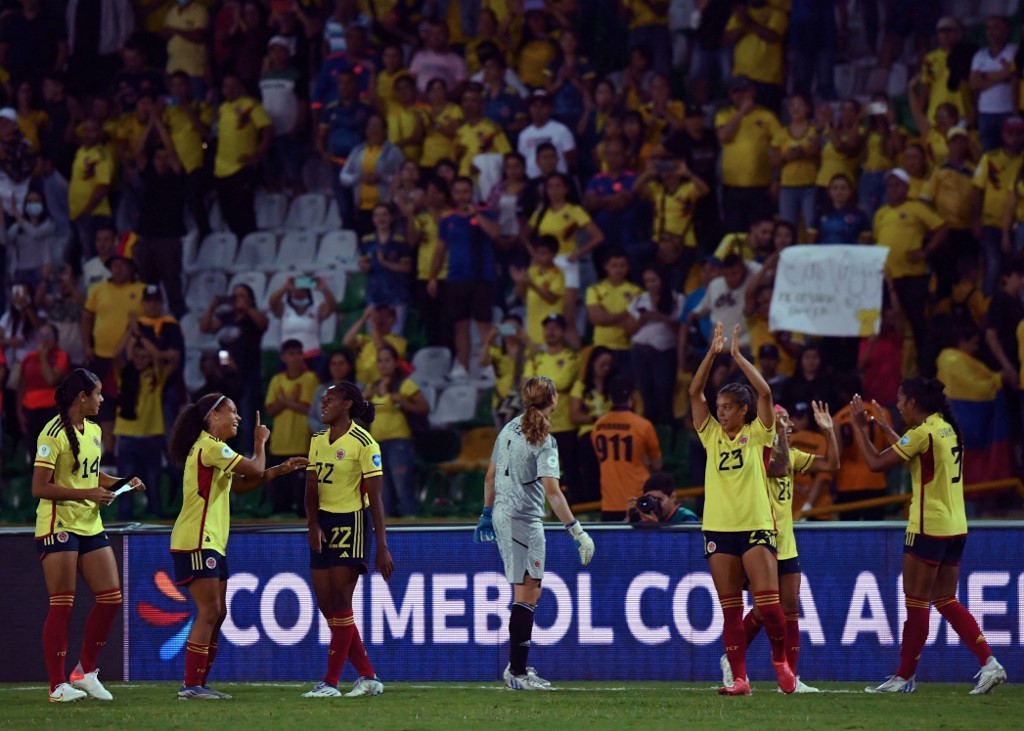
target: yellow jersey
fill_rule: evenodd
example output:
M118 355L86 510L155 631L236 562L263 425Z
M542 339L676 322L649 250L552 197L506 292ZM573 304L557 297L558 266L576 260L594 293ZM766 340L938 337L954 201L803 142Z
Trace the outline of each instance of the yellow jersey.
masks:
M539 237L549 235L554 237L559 243L558 255L567 256L577 251L576 233L591 223L591 217L583 207L576 204L567 203L557 211L551 208L539 209L532 214L529 223L535 235Z
M888 155L885 150L885 136L879 131L873 129L868 131L865 140L865 158L862 167L865 172L886 172L896 166L894 158Z
M375 418L370 428L375 439L379 442L387 440L410 439L412 434L407 417L392 401L392 394L381 395L375 394L369 399L375 408ZM404 401L408 402L420 392L419 387L409 378L405 378L400 385L397 394Z
M660 181L651 182L647 188L647 194L654 203L655 215L652 237L657 244L664 236L681 237L684 245L690 248L696 247L697 242L693 226L693 216L696 203L702 196L694 183L690 180L685 180L674 191L668 192Z
M271 126L272 122L261 104L251 97L243 96L235 100L222 102L219 108L217 125L218 135L214 172L215 178L227 178L239 172L246 166L246 159L256 155L259 151L262 130Z
M846 175L855 187L857 183L860 163L858 155L848 155L840 151L829 137L822 148L821 157L816 178L816 185L826 189L835 175L842 174ZM840 140L846 143L855 135L856 131L847 131L841 132L833 131L832 135L838 136Z
M569 397L580 400L589 414L598 419L612 410L613 405L611 400L604 394L594 389L587 391L584 381L579 380L574 383ZM581 438L593 430L594 423L579 425L578 434Z
M372 337L364 334L358 336L357 348L358 352L356 360L356 379L359 383L367 384L376 382L380 377L377 365L377 349ZM384 341L394 347L400 357L405 357L407 342L405 338L388 332L384 337Z
M735 44L733 54L733 75L738 76L746 76L753 80L768 84L782 84L784 80L783 62L785 33L788 27L788 14L768 5L758 8L748 4L746 10L750 23L779 34L782 38L776 41L765 40L751 30L747 30ZM725 32L729 33L741 27L734 13L726 25Z
M785 187L805 187L815 185L818 168L818 162L815 158L802 157L782 163L780 174L780 186ZM809 125L807 129L801 137L795 137L788 126L780 128L771 139L770 147L782 153L797 149L808 152L817 141L819 136L817 130L813 125Z
M976 169L974 177L974 187L983 191L982 220L983 225L1002 229L1003 217L1010 193L1021 169L1022 155L1011 156L1001 148L984 153Z
M403 145L398 145L399 142L411 136L415 131L418 124L423 125L422 110L416 106L404 107L396 102L388 103L387 112L387 128L389 141L400 149L406 159L418 163L422 154L422 143L410 143Z
M921 199L930 201L939 215L950 228L964 230L971 228L973 221L973 170L969 167L959 168L949 163L947 163L934 172L921 193Z
M459 175L471 175L473 159L477 154L490 153L504 154L513 151L501 127L489 119L483 118L475 124L463 123L457 130L455 140L456 151L459 156Z
M120 436L129 436L138 437L163 435L165 431L162 400L164 386L167 380L167 372L158 373L153 367L149 367L138 373L139 384L135 407L135 418L131 419L125 418L119 408L115 419L114 434ZM122 380L119 373L119 385Z
M538 352L526 363L523 375L524 379L536 376L543 376L552 380L559 395L558 403L551 415L551 433L575 432L576 428L571 419L569 393L578 376L579 362L577 354L568 348L564 348L557 353Z
M772 181L772 171L768 154L770 143L780 128L778 120L772 112L762 107L756 107L743 117L732 140L722 145L721 159L722 175L722 184L731 187L768 187ZM714 125L716 130L726 125L738 112L734 107L730 106L718 111L715 116Z
M416 216L413 223L421 235L417 247L417 257L416 261L417 279L421 281L429 281L431 273L432 263L439 239L438 223L432 214L427 211L420 211ZM437 276L438 281L446 280L448 272L448 262L446 253Z
M99 467L102 454L102 433L99 425L86 419L83 431L77 434L79 447L79 466L74 468L75 459L60 416L55 416L44 426L37 440L37 447L34 459L34 467L41 467L52 470L52 483L61 487L77 489L91 489L99 486ZM60 501L41 499L37 507L35 538L47 538L65 531L84 536L100 534L104 529L97 504L88 500L66 500Z
M181 106L169 106L164 110L163 119L169 131L174 149L185 173L192 173L204 166L204 138L200 131L194 126L188 113ZM209 127L213 122L213 110L209 105L203 102L193 101L191 105L195 115L201 123Z
M95 355L102 358L114 358L117 354L117 348L123 335L129 327L129 313L134 312L138 315L142 316L142 297L146 284L141 282L132 282L120 284L107 280L98 283L89 288L85 309L94 315L92 338Z
M951 425L937 413L929 415L923 423L908 431L892 448L903 460L910 463L912 483L912 498L909 510L908 533L945 537L966 535L967 527L962 484L964 449Z
M192 552L209 549L225 555L230 526L230 492L233 470L242 459L231 447L204 430L191 448L184 467L182 508L171 532L171 552Z
M600 305L610 314L616 315L625 312L631 302L643 292L641 288L628 280L616 285L606 279L593 284L587 289L585 301L586 306ZM594 326L593 345L598 346L604 346L614 350L622 350L629 349L631 345L629 337L621 326Z
M736 232L725 235L715 249L714 256L720 261L724 261L724 259L731 255L736 255L746 261L755 261L757 257L757 253L749 241L749 234Z
M290 408L286 408L274 417L274 429L272 430L268 446L270 453L276 456L296 456L307 452L311 435L308 423L306 410L299 412ZM269 406L276 401L279 396L290 396L299 388L298 400L310 404L320 384L318 378L313 372L306 370L295 378L291 378L283 371L274 375L267 388L265 405Z
M205 77L208 73L208 47L205 41L194 41L179 33L170 35L166 45L167 55L166 73L170 74L180 70L192 77ZM193 2L183 7L178 3L166 13L164 27L169 30L178 30L188 32L207 31L210 22L208 9L200 2Z
M330 439L330 428L318 432L313 436L309 451L307 473L313 473L317 478L319 497L319 510L332 513L350 513L369 507L369 498L363 487L364 479L383 475L380 446L367 431L352 422L348 431L333 442Z
M110 186L114 177L114 163L106 148L102 144L88 148L84 146L78 148L74 158L68 193L69 216L72 221L84 214L85 208L97 187L102 186ZM111 216L111 210L108 197L104 196L89 215L100 216Z
M419 161L420 167L433 167L443 159L455 159L455 143L453 139L442 132L453 120L461 123L464 117L461 107L450 103L445 105L439 113L435 114L428 109L424 113L425 136L422 147L422 155Z
M537 343L543 342L543 320L550 313L562 313L564 308L564 297L566 288L564 275L559 267L553 265L542 271L538 265L534 264L529 267L527 271L528 276L533 284L545 290L556 297L555 302L547 302L532 286L528 287L526 295L526 331L531 341Z
M949 72L948 63L949 53L940 48L930 52L925 56L921 70L921 81L929 87L928 93L929 97L927 113L927 117L931 124L935 124L936 112L939 106L948 102L957 108L960 119L967 119L973 110L973 100L967 79L963 79L956 90L950 91L948 87Z
M668 21L667 2L652 2L648 0L621 0L620 6L627 11L629 20L629 28L634 29L654 25L665 25Z
M733 439L729 438L717 420L709 414L696 432L707 453L705 488L706 494L702 528L707 531L732 532L763 530L776 531L776 523L767 485L766 464L776 433L774 424L769 428L765 427L757 416L750 424L745 424Z
M926 234L940 228L945 222L932 208L923 202L909 200L897 206L884 205L875 214L873 232L876 243L889 249L886 263L886 267L894 279L927 275L927 265L924 259L912 260L908 256L923 249Z
M768 478L768 489L777 525L777 557L779 561L796 558L798 554L794 531L792 507L795 476L797 472L804 473L809 469L816 456L791 447L789 451L790 473L783 477Z

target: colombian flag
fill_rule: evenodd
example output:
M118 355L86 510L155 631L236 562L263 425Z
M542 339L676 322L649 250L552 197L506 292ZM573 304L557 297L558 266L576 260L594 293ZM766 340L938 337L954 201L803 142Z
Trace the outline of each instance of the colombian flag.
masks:
M969 484L1008 478L1011 474L1011 456L1008 429L1009 414L1005 397L1002 391L1002 377L972 356L953 347L942 350L937 360L938 377L945 385L945 392L960 427L965 447L964 464L964 483Z

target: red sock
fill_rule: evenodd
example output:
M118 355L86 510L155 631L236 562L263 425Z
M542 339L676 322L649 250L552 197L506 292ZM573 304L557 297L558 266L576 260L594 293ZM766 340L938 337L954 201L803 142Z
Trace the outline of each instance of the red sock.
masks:
M360 676L372 678L376 676L374 669L363 644L357 627L353 626L351 643L348 655L349 660Z
M753 609L743 618L743 627L746 637L746 645L749 646L760 632L763 626L763 621Z
M80 658L80 663L83 673L89 673L96 669L96 660L99 653L105 645L114 622L120 613L122 605L122 595L119 588L115 588L96 593L96 603L88 616L84 631L83 642Z
M929 600L925 598L913 597L908 594L905 598L907 616L903 629L900 654L901 662L896 674L901 678L908 679L914 675L922 651L926 642L929 628Z
M186 644L186 665L184 681L184 685L189 687L196 686L201 686L205 684L205 677L208 661L209 645L196 643L189 641Z
M972 614L954 597L945 597L934 601L935 607L957 633L966 646L976 657L980 665L984 665L992 653L985 637Z
M799 614L785 614L786 626L785 643L786 653L786 657L791 669L796 676L797 672L797 666L800 648Z
M777 664L786 660L786 621L780 605L778 591L753 592L755 605L761 615L772 650L772 661Z
M66 670L65 665L68 635L68 628L73 607L75 594L71 593L50 594L50 604L43 630L43 651L49 677L51 693L60 684L66 682Z
M724 617L723 632L723 639L728 660L735 679L747 679L746 660L746 642L743 623L743 605L742 594L734 594L732 595L720 595L719 597Z
M208 677L216 656L218 647L217 641L212 641L208 646L207 662L205 671L204 672L204 679Z
M355 631L355 626L352 609L339 612L334 612L328 615L327 619L331 632L331 638L329 649L328 666L324 681L330 685L337 686L344 663L350 652L351 645Z

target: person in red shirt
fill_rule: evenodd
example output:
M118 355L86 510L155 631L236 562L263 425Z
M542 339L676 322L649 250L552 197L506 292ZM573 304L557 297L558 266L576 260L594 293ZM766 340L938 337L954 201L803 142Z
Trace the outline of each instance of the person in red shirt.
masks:
M34 454L37 437L47 422L57 415L55 392L57 386L70 370L70 360L67 353L59 347L58 332L52 324L45 323L37 330L37 348L26 355L22 362L17 403L18 420L28 449Z

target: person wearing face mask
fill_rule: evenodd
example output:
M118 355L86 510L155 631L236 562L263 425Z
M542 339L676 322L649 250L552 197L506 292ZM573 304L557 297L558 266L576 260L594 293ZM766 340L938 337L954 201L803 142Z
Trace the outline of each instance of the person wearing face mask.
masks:
M61 244L55 235L56 228L54 222L47 214L41 193L33 190L27 194L23 211L14 206L14 200L10 201L10 206L15 207L13 216L4 216L4 207L0 206L0 239L7 247L7 270L12 281L26 285L30 292L35 292L42 280L42 273L45 266L61 260L63 256Z
M330 289L322 278L312 277L290 277L283 286L271 294L269 301L269 307L272 313L281 320L281 332L282 342L293 339L301 342L305 361L308 368L317 372L323 369L323 358L320 340L320 325L336 308L336 299Z

